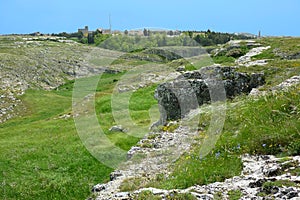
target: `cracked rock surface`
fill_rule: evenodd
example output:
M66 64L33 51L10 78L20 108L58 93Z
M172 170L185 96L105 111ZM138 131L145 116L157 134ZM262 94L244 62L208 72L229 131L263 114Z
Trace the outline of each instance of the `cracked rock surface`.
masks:
M169 196L175 193L190 193L199 200L210 199L214 199L214 195L222 194L222 199L229 199L228 193L233 190L239 190L242 194L241 199L299 199L300 195L300 190L299 186L300 180L300 176L295 175L290 171L300 167L300 156L280 158L270 155L262 155L258 156L246 155L242 155L243 169L240 175L227 179L223 182L217 182L206 185L197 185L184 189L177 189L167 190L155 188L143 188L133 191L120 191L120 186L125 179L132 178L153 178L158 173L168 174L167 168L171 162L170 158L175 158L169 155L167 156L160 154L153 154L153 152L158 151L162 152L168 149L174 145L180 145L178 153L186 151L190 148L190 141L179 140L178 134L183 134L183 137L188 137L188 130L184 127L179 127L174 133L162 132L154 139L152 139L152 144L160 143L159 147L146 148L140 147L134 147L128 152L131 156L139 153L148 155L139 162L132 161L130 158L123 166L123 169L119 169L113 172L110 177L111 181L107 183L94 186L93 190L96 194L98 200L129 200L145 190L150 191L155 195L165 199ZM277 181L288 181L295 185L290 187L283 186L279 187L271 184L267 187L265 183L272 183ZM146 138L139 143L141 144L146 140L151 140ZM147 138L152 138L150 133ZM264 197L260 194L264 193Z

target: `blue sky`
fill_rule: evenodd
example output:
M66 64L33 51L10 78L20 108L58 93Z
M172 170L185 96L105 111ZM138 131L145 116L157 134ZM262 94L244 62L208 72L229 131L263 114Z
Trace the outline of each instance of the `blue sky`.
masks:
M119 0L107 0L103 1L99 0L86 0L82 1L60 0L43 1L39 0L0 0L0 34L41 32L43 33L76 32L78 28L87 25L92 29L101 27L105 28L109 27L108 19L111 14L112 28L120 30L141 28L146 27L151 27L184 30L205 30L210 29L214 31L227 32L247 32L257 34L259 30L265 35L283 35L300 36L300 0L253 0L249 1L237 0L179 0Z

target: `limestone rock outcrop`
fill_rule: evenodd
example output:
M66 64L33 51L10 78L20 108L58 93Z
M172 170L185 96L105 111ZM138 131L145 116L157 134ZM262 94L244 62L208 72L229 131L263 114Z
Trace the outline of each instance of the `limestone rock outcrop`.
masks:
M232 98L243 93L249 94L252 89L262 85L265 83L264 73L254 73L250 74L239 72L238 73L234 67L210 66L194 71L184 73L172 81L159 84L154 95L160 106L161 118L161 122L165 122L167 120L174 120L181 119L191 111L206 103L219 101L223 101L227 98Z

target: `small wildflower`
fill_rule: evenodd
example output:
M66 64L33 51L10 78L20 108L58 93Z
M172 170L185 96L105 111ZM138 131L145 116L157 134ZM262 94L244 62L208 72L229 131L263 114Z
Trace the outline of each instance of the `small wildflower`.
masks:
M267 144L262 144L263 147L267 146L265 145Z
M220 152L217 152L215 155L216 159L217 158L220 156Z

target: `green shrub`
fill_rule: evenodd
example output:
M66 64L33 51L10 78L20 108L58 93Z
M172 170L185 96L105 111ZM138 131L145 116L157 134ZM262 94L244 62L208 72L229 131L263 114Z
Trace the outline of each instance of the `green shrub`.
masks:
M119 188L121 192L122 191L126 192L128 191L132 191L142 188L145 184L146 180L143 178L127 178L129 179L125 179L121 184Z
M192 195L188 193L173 193L169 194L166 198L168 200L196 200L197 198Z
M154 194L150 191L146 191L148 190L144 191L140 193L136 196L135 195L134 200L161 200L162 198L158 196L152 195Z
M239 200L242 196L242 192L239 190L232 190L228 192L229 200Z
M171 132L171 133L175 131L179 126L179 124L177 123L171 123L171 124L164 126L161 127L161 130L167 132Z
M214 63L221 64L233 64L235 62L235 58L234 57L220 56L215 56L217 57L212 57L212 58L214 62Z
M241 49L235 48L230 50L226 53L226 55L224 56L230 57L237 58L245 54L243 52Z

